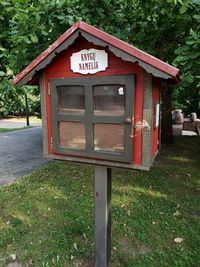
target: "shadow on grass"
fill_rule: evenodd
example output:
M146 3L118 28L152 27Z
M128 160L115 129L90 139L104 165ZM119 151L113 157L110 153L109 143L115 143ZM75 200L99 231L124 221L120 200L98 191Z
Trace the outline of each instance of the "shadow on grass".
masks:
M200 172L198 164L200 138L189 137L177 139L176 145L163 147L162 151L150 172L134 172L118 169L113 170L112 228L112 266L197 266L200 261L198 250L200 243L197 231L200 226L199 216L200 212L200 193L199 188ZM44 167L31 176L19 179L16 183L0 188L0 210L1 214L0 225L0 259L5 258L5 262L9 262L9 255L15 253L20 262L24 262L29 266L70 266L94 266L94 197L93 186L94 168L88 165L58 162L54 162ZM184 241L180 245L174 242L175 237L182 237Z

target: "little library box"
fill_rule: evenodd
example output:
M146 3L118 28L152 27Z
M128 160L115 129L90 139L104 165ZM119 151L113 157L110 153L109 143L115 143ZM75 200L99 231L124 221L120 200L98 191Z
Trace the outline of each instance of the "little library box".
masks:
M160 125L160 85L162 80L175 83L179 81L179 70L152 56L110 35L83 22L77 22L40 55L12 81L16 85L39 85L40 89L43 133L43 144L44 154L50 158L79 162L91 163L97 165L114 166L132 169L149 169L159 149Z

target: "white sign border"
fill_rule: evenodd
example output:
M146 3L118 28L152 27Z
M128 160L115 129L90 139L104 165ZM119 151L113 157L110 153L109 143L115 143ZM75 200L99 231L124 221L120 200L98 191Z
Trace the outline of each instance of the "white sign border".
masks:
M94 74L98 72L104 71L107 69L108 65L108 53L104 50L99 50L92 48L90 49L85 49L78 51L80 52L73 53L71 57L70 58L70 66L71 70L75 73L80 73L85 75L90 74ZM79 70L79 63L85 63L81 61L81 54L87 54L90 53L95 53L96 57L96 62L98 62L98 69L95 68L91 69L83 70ZM87 60L86 62L88 62Z

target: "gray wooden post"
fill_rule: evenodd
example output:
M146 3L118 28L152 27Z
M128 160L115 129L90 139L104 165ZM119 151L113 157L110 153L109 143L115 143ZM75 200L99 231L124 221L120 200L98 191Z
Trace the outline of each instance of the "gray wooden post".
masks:
M112 185L111 178L112 180L111 168L104 167L100 166L95 166L95 267L106 267L110 266L110 257L111 235L111 183Z

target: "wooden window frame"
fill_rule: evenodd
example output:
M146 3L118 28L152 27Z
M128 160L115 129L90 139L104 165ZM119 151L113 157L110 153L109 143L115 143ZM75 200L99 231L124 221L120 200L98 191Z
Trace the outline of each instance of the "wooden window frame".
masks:
M132 119L134 115L133 113L134 109L133 105L134 101L135 75L121 75L119 76L82 77L74 78L60 78L50 79L51 101L52 134L53 153L87 158L92 158L104 160L129 163L132 162L133 142L133 138L132 134L133 130L133 121ZM93 115L93 86L98 85L112 85L115 84L122 84L126 86L125 114L122 116L109 116ZM118 153L119 152L104 151L102 150L98 151L93 149L94 140L93 139L94 135L93 124L97 123L120 124L125 125L124 142L124 152ZM85 114L77 115L61 113L57 112L57 108L58 100L56 87L65 85L76 85L85 87ZM80 122L85 124L86 134L86 149L80 149L68 148L59 146L59 134L58 123L59 121ZM128 124L126 121L126 118L131 118L132 122Z

